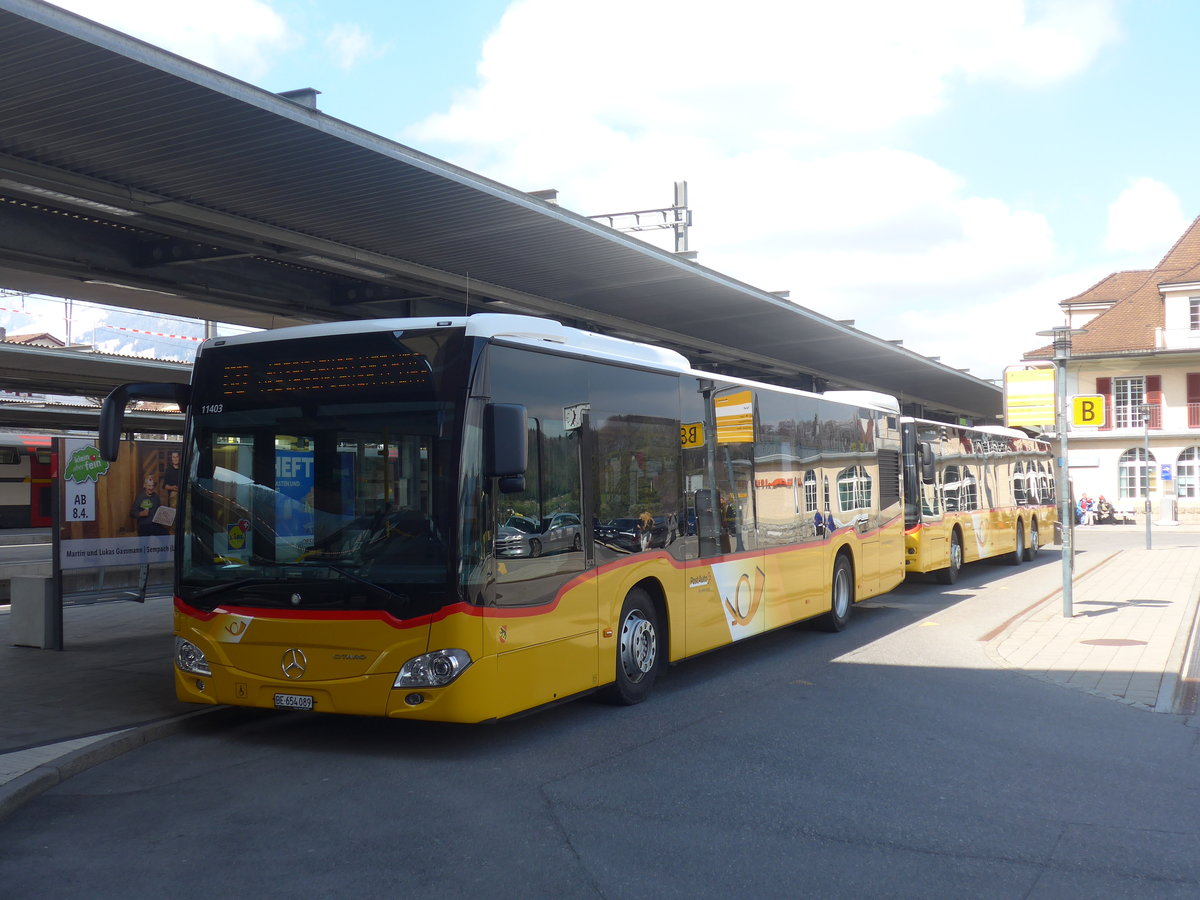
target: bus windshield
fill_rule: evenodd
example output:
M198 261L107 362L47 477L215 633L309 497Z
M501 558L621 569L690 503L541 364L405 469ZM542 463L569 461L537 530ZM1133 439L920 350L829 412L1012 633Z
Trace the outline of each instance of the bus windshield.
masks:
M455 505L464 366L456 364L462 336L443 331L412 334L375 333L212 348L197 360L193 382L192 418L182 512L185 524L179 572L181 599L203 610L223 605L296 609L381 609L402 617L425 614L446 603Z

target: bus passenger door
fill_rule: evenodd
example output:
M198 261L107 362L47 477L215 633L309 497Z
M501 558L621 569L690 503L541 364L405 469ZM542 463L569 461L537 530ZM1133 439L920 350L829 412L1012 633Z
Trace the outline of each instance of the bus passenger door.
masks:
M766 626L769 578L757 527L754 458L754 399L751 391L740 388L704 391L702 383L699 390L684 391L684 475L689 516L695 523L688 556L684 564L686 579L686 647L689 655L763 632ZM702 406L694 402L696 392L703 398Z
M580 412L586 405L586 380L577 362L516 348L491 347L491 396L496 403L522 403L528 412L528 464L523 492L497 494L491 505L495 577L492 607L484 616L484 651L496 657L498 715L542 705L595 687L598 681L597 590L595 579L587 576L593 567L585 522L586 500L582 476L588 430Z

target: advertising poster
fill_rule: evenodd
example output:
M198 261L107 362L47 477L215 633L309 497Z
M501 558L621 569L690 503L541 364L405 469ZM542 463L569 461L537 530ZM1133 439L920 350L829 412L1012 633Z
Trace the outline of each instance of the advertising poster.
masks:
M282 543L296 548L293 552L296 556L312 546L314 526L312 510L312 498L315 481L314 472L314 454L312 450L288 450L276 449L276 532Z
M180 444L169 442L123 441L117 460L110 464L101 457L94 439L60 438L61 520L58 563L63 574L91 569L165 567L156 582L170 581L179 479Z

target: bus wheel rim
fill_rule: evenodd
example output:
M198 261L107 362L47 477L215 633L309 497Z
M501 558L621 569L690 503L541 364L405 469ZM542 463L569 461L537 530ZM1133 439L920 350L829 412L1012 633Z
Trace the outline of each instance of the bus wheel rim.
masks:
M643 616L639 610L634 610L626 618L622 627L620 652L622 667L628 679L635 683L640 682L653 668L657 654L657 639L652 623Z
M839 617L844 617L848 612L850 601L849 576L844 568L839 568L835 577L833 596L834 614Z

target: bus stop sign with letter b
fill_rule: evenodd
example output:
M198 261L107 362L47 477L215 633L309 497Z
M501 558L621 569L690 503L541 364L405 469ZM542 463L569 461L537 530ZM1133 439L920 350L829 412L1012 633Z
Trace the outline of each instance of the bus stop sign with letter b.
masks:
M1105 398L1101 395L1077 395L1072 398L1072 425L1078 427L1103 427L1105 423Z

